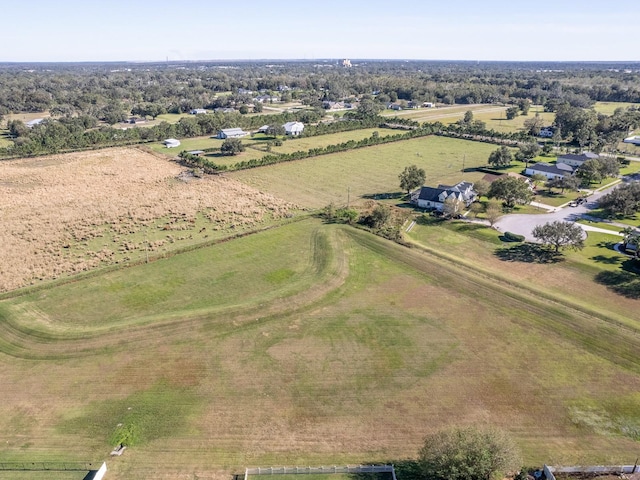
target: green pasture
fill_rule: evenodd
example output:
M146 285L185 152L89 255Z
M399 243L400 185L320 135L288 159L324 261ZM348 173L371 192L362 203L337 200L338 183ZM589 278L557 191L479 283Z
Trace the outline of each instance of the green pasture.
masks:
M498 147L494 145L435 136L426 137L364 148L248 170L228 173L234 178L303 206L319 208L332 202L340 206L349 202L361 202L367 198L386 193L396 193L400 192L398 175L406 166L414 164L426 171L426 185L453 184L463 180L478 181L484 174L472 169L486 165L489 154Z
M149 147L156 152L166 155L172 158L176 156L182 151L202 150L212 148L219 149L224 141L210 136L192 138L180 139L180 146L176 148L166 148L161 142L149 144ZM241 139L245 146L245 151L233 156L222 156L219 151L210 152L204 155L207 158L217 164L224 165L230 165L244 160L245 161L262 158L266 153L254 148L247 147L254 144L252 138L248 136Z
M616 109L621 108L626 108L633 107L640 108L640 103L620 102L596 102L593 107L597 112L608 115L612 115Z
M536 106L531 107L527 116L519 115L510 120L506 119L505 111L495 112L480 112L474 115L474 120L480 120L486 123L487 129L491 129L505 133L513 133L524 130L524 122L529 119L533 118L537 112L544 121L544 125L552 125L555 118L555 113L551 112L544 112L542 107Z
M9 140L7 131L5 130L0 130L0 148L5 148L10 146L14 143Z
M498 105L488 104L482 104L480 105L458 105L445 107L431 108L408 109L399 111L391 110L385 110L380 114L383 116L397 117L410 119L419 122L432 122L439 121L443 123L453 123L463 118L465 113L470 110L476 115L476 113L488 110L494 111L493 115L497 115L506 108Z
M382 137L397 134L403 132L396 130L381 128L368 128L364 129L321 135L308 137L292 138L284 138L281 146L271 146L271 153L291 153L297 151L307 151L313 148L319 148L342 143L352 140L357 141L370 137L376 131ZM253 148L266 152L267 144L275 139L271 136L260 134L256 134L248 145Z
M0 462L70 455L80 459L105 457L119 438L131 443L123 456L109 462L109 478L126 479L243 474L245 466L395 463L415 457L424 435L451 424L489 423L509 431L522 451L525 464L621 463L636 454L640 376L637 303L614 294L592 281L593 270L613 268L603 256L616 254L595 237L586 251L554 264L525 263L515 254L505 261L494 253L504 247L494 229L463 223L419 224L409 238L419 245L409 249L353 228L307 220L166 259L0 301L0 350L4 356L0 372L0 427L4 439ZM611 420L595 426L595 417Z

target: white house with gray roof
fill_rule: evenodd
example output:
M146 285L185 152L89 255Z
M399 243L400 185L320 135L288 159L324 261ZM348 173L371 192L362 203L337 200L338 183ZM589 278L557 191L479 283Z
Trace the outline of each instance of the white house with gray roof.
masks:
M551 164L543 162L540 162L530 166L525 169L525 175L531 176L535 174L539 174L544 175L548 179L562 178L573 175L574 168L566 164L562 163Z
M580 154L568 154L562 155L557 157L557 163L563 163L572 167L576 168L581 166L585 161L593 159L598 159L600 155L590 152L583 152Z

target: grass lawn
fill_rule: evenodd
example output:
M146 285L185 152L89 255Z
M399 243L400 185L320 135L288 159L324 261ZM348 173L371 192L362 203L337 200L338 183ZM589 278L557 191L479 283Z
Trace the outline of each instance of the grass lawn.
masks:
M525 465L623 462L637 453L637 444L632 434L640 423L639 313L636 302L616 295L592 281L592 269L613 268L592 256L615 255L596 238L590 249L552 265L501 259L494 252L502 247L496 231L467 223L418 225L410 237L425 247L406 248L358 230L311 219L167 259L0 301L0 349L5 353L0 370L0 426L4 441L0 462L51 457L104 458L118 435L128 434L132 443L123 456L109 463L109 479L208 477L242 473L245 466L294 465L334 465L391 462L414 458L425 434L452 424L489 423L509 431L523 452ZM593 418L609 419L594 425Z
M508 133L512 133L523 130L525 121L534 117L537 112L543 120L545 125L551 125L555 118L555 113L551 112L544 112L542 106L532 106L527 116L518 115L513 119L507 120L504 111L496 112L480 112L474 115L474 119L483 121L487 124L487 129L493 129L499 132Z
M8 137L8 131L4 130L0 130L0 148L5 148L12 145L13 143Z
M399 192L398 174L408 165L415 164L426 171L426 185L454 184L462 180L478 181L485 174L474 171L461 172L463 165L468 170L486 165L487 158L496 146L482 143L432 136L359 149L265 167L231 173L227 175L302 206L320 208L332 202L338 205L346 204L348 195L350 202L358 202L378 194Z
M556 189L552 190L545 188L538 188L536 192L536 196L534 197L534 201L556 207L567 203L575 199L584 195L584 193L579 191L573 191L567 190L563 193Z
M180 140L180 146L176 148L167 148L161 143L147 144L154 151L173 158L182 151L201 150L211 148L215 148L219 149L224 141L210 136L203 137L189 138ZM247 148L255 142L248 136L241 139L245 145L245 151L233 156L224 156L217 152L205 153L205 157L217 164L224 165L230 165L245 160L258 159L263 157L266 153L253 148Z
M640 104L636 103L624 102L596 102L593 108L599 113L602 113L608 115L612 115L617 108L627 108L631 106L636 106L634 107L640 108Z

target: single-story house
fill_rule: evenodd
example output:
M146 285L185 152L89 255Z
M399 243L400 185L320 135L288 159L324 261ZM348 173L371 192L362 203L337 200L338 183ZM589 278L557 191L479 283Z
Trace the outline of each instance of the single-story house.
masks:
M265 133L269 130L270 126L268 125L263 125L258 129L258 133Z
M200 157L200 156L204 155L205 152L202 150L190 150L192 151L187 151L188 154Z
M402 110L402 106L400 104L394 103L390 103L387 108L391 110L399 111Z
M563 163L556 163L555 165L543 162L540 162L530 166L525 169L525 174L531 176L535 174L539 174L543 175L548 179L562 178L566 176L572 176L574 171L573 167Z
M422 105L422 107L427 108L434 108L435 106L436 105L432 102L423 102Z
M38 119L34 119L25 123L25 126L28 128L32 128L37 125L38 125L44 121L44 118L36 118Z
M207 114L207 110L205 109L199 108L195 108L197 109L192 109L190 112L190 114L194 115L201 114Z
M170 138L171 139L167 139L163 142L166 148L174 148L180 146L180 141L176 139Z
M554 131L552 127L545 127L541 129L539 133L539 136L545 138L549 138L553 137L554 133Z
M287 135L296 136L300 135L303 132L304 128L304 124L300 122L288 122L283 125L283 126Z
M236 110L234 108L226 107L217 107L219 108L215 108L214 111L220 113L234 113Z
M557 157L557 163L562 163L576 168L582 165L586 161L592 159L598 159L600 155L590 152L584 152L580 154L565 154Z
M640 136L632 136L624 139L623 142L626 143L634 144L635 145L640 146Z
M223 129L218 132L217 138L221 139L234 138L240 138L245 136L249 133L243 131L241 128L229 128L227 129Z

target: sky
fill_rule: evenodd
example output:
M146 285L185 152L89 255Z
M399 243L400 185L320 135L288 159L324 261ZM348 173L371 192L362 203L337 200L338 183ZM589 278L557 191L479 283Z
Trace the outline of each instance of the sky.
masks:
M246 0L38 0L20 1L0 0L0 62L157 61L255 59L382 59L548 61L640 61L640 3L636 0L554 0L540 1L508 0L340 0L292 0L285 2Z

